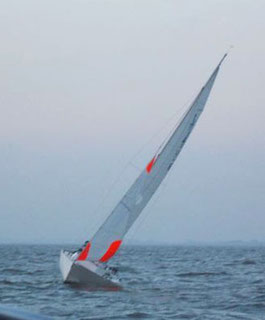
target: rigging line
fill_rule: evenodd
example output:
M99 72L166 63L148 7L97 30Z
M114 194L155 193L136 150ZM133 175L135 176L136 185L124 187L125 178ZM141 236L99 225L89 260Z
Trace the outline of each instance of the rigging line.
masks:
M106 197L104 197L102 201L99 205L98 208L95 213L97 213L104 203L111 192L113 188L121 178L121 176L125 171L130 164L134 167L135 167L132 162L143 150L147 145L151 143L154 139L168 124L174 118L181 112L182 112L184 108L187 109L187 105L191 106L193 101L199 96L196 93L195 98L191 99L189 99L189 102L187 102L170 117L163 126L161 126L159 130L146 142L124 167L119 176L112 185L110 189L107 193ZM189 110L190 109L186 110L185 111L178 121L171 130L160 146L158 150L161 150L162 146L163 148L166 142L167 143L169 138L171 137L173 133L176 129L185 116L188 111L189 113ZM228 54L225 54L218 66L215 70L218 68L227 55ZM107 214L105 214L105 218L107 218ZM203 86L201 90L203 90L204 86ZM136 166L137 168L138 170L138 166Z
M163 125L159 127L153 135L146 141L132 157L130 160L130 163L132 163L135 159L151 142L155 140L155 139L168 125L173 119L180 115L181 115L176 124L174 124L174 126L166 136L162 143L160 145L158 149L159 151L160 149L168 139L174 131L177 125L178 125L182 118L182 114L183 110L186 110L187 106L188 106L193 102L195 95L192 99L190 98L183 104L181 108L174 112L173 115L168 118Z
M149 207L146 214L143 214L139 217L141 217L136 223L135 227L134 228L131 232L131 236L129 237L125 237L124 239L126 244L129 242L127 241L132 241L136 238L136 234L141 230L148 220L148 219L153 211L152 209L154 209L164 193L168 182L163 181L158 189L156 193L153 201ZM172 175L172 170L168 175L168 177Z
M143 169L133 163L133 161L146 147L148 145L161 133L163 129L167 127L170 122L178 115L184 111L187 107L193 100L193 98L186 101L181 108L174 112L174 114L170 117L167 120L151 137L151 138L147 140L147 142L143 144L141 148L133 155L128 163L126 163L118 175L118 176L110 186L109 188L103 196L99 203L99 204L93 212L95 217L96 216L97 216L101 208L102 209L104 205L104 204L110 195L113 189L121 179L123 174L129 166L131 166L136 169L141 172ZM99 220L103 220L106 219L109 214L109 212L108 212L104 214L104 218L102 214L98 219L93 219L93 222L91 227L93 235L96 231L96 226L99 222ZM168 139L174 131L175 129L182 117L180 117L179 121L174 126L166 137L162 143L159 148L160 149Z
M173 172L174 171L169 171L166 177L161 184L157 190L153 198L153 202L148 206L149 208L146 214L144 212L141 216L140 214L140 219L137 220L134 228L131 232L131 234L129 237L125 237L124 239L124 243L126 244L130 241L132 241L136 238L136 234L141 230L148 220L148 219L153 211L152 209L154 209L161 198L165 192L165 191L172 176Z
M182 107L175 112L174 112L172 116L168 118L166 122L152 135L150 139L147 140L147 141L131 159L130 162L132 162L145 148L148 145L161 133L163 129L167 127L170 122L178 115L181 113L181 114L178 120L170 131L166 136L162 143L158 146L157 155L159 152L164 146L182 121L185 116L189 111L189 107L191 107L193 103L204 88L205 84L200 88L199 93L197 91L184 103ZM211 77L217 69L221 65L223 61L226 58L227 54L228 56L229 50L223 57L208 80L209 81Z
M132 231L130 237L124 238L124 243L127 245L128 241L133 241L136 237L137 233L139 233L146 224L146 223L153 212L153 210L157 205L158 202L162 197L165 193L168 186L172 180L172 178L174 171L169 171L165 180L161 183L160 187L157 191L155 198L153 202L149 207L149 212L148 209L146 214L142 214L142 219L140 218L136 223L135 227ZM187 189L186 196L183 197L183 200L186 201L190 200L196 192L200 186L200 183L193 182L193 187L189 189ZM179 188L180 187L184 185L183 183L178 183Z
M126 163L118 175L115 179L110 185L110 186L106 191L99 202L99 203L95 210L93 210L93 216L96 217L101 209L104 211L103 207L110 195L112 191L119 181L121 180L122 176L130 164L128 163ZM95 234L96 230L95 230L98 223L103 220L104 221L107 217L109 215L109 211L106 213L104 213L104 217L103 218L103 213L100 215L99 215L98 219L93 219L93 222L91 227L92 229L92 234Z
M222 62L225 58L227 54L222 58L222 59L220 63L219 63L217 67L212 74L206 83L202 88L200 92L196 96L196 97L188 110L184 114L183 119L182 117L180 123L182 123L186 117L191 111L194 105L201 95L203 91L207 84L209 84L211 79L213 78L213 82L214 81L217 74L219 70L219 66L220 66ZM176 125L174 131L178 128L178 125ZM185 125L187 126L190 124L188 123ZM173 132L170 137L171 137L172 137ZM189 136L191 132L187 135ZM178 153L178 155L180 151L179 149ZM169 142L168 140L167 145ZM164 163L166 161L165 159ZM170 139L172 138L168 138ZM158 176L158 173L157 174ZM150 212L149 213L150 215Z
M143 169L136 165L132 162L130 160L129 165L130 165L134 168L137 169L138 172L141 172Z

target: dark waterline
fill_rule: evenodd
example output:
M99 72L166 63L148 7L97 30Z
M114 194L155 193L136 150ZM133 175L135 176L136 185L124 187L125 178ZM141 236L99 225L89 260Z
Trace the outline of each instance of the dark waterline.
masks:
M59 252L62 246L54 245L0 245L0 303L5 306L18 308L47 315L57 319L199 319L203 320L232 319L265 319L265 283L264 279L265 253L265 246L129 246L122 248L118 256L113 260L113 264L119 268L123 286L123 290L92 290L88 288L64 285L59 272L58 263Z

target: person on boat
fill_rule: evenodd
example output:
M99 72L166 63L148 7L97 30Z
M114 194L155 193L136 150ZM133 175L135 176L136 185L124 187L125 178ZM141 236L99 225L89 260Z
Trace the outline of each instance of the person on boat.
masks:
M106 266L105 264L104 269L110 273L108 274L113 274L114 275L118 272L118 268L109 266L107 264Z
M118 272L118 268L114 267L109 267L113 274L116 274Z
M86 247L89 242L89 241L90 240L86 241L85 242L79 249L72 252L72 258L76 259L80 254Z
M82 247L77 250L80 252L82 252L86 247L89 242L89 240L85 241L85 242L82 246Z

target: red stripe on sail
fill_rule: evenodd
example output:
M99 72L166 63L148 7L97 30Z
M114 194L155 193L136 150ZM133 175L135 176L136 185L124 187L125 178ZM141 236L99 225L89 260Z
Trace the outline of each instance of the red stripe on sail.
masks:
M77 257L77 261L84 260L86 260L87 257L90 249L91 244L89 243L91 242L89 242L80 254L78 258Z
M99 261L101 262L105 262L107 261L116 253L120 246L122 242L121 240L117 240L117 241L112 242L105 254L103 255Z
M148 173L150 173L154 164L156 160L156 156L154 157L153 158L148 164L146 167L147 174Z

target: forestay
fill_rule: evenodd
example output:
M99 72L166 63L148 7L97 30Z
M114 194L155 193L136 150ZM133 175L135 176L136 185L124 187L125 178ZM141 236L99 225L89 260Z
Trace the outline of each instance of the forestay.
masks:
M126 193L103 224L95 234L81 255L79 259L88 259L96 261L105 262L109 260L115 253L118 249L123 238L149 201L167 174L193 129L199 117L203 110L212 88L219 70L220 66L227 54L222 59L208 80L184 115L181 121L160 152L157 153L143 171Z

